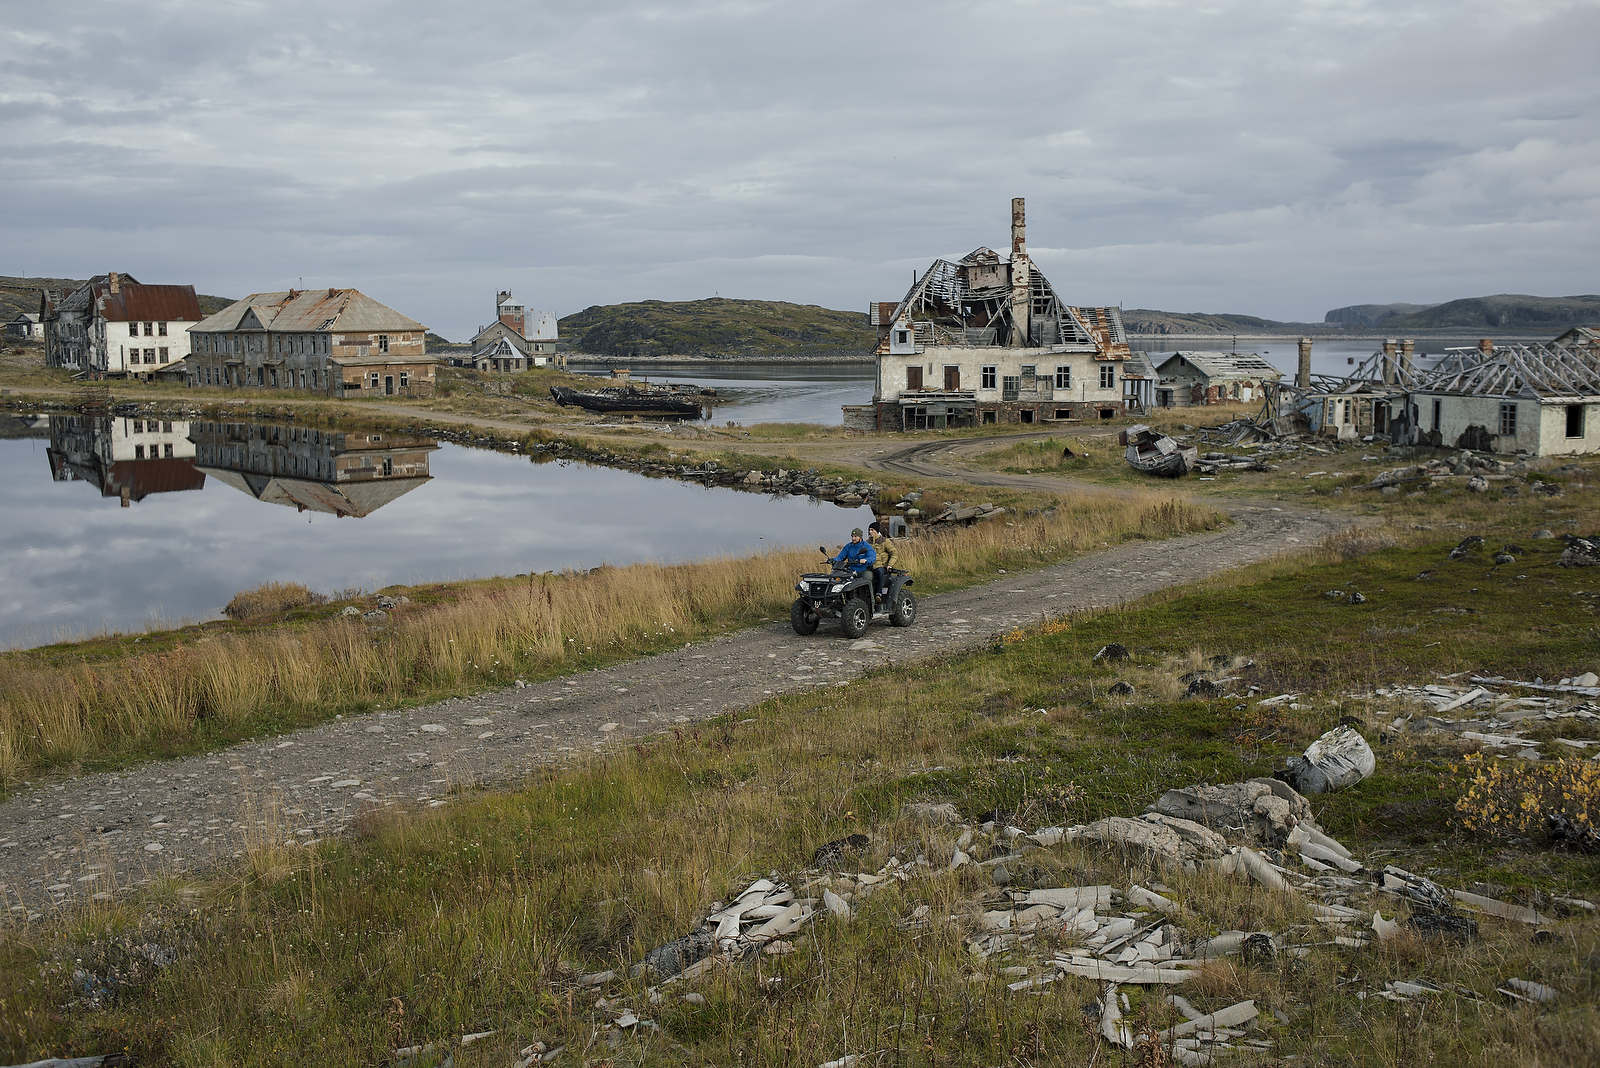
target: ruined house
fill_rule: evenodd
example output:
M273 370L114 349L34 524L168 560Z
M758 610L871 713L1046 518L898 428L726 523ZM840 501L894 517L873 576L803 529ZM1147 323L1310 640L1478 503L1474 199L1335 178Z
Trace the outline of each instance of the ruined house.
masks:
M189 385L302 390L338 397L389 396L432 397L436 359L427 354L424 325L354 289L325 289L253 293L191 327L192 351L187 364Z
M29 313L25 312L19 314L4 325L4 333L7 338L19 340L38 340L43 338L43 327L38 313Z
M1156 404L1161 407L1185 407L1260 400L1266 384L1281 381L1282 373L1257 354L1220 351L1176 351L1166 357L1154 357L1158 379L1155 386Z
M94 277L58 301L52 293L41 293L39 318L43 333L47 366L71 369L93 375L147 377L184 359L190 352L189 328L201 320L198 298L192 285L144 285L127 273L111 272Z
M872 404L845 408L846 425L864 429L899 430L1110 417L1124 408L1122 370L1130 356L1118 308L1065 305L1043 274L1032 263L1026 249L1024 199L1012 200L1011 248L1008 256L982 246L958 260L936 259L898 303L876 302L869 306L870 321L879 328L876 386Z
M1538 456L1600 452L1600 348L1589 328L1577 328L1548 343L1496 345L1486 338L1475 348L1448 349L1443 360L1408 389L1410 428L1394 435L1397 440L1505 453L1524 452Z
M514 373L526 370L530 365L531 358L517 347L508 336L500 336L496 341L469 354L453 355L449 358L451 365L470 368L482 372ZM548 362L548 358L540 356L534 366L543 366Z

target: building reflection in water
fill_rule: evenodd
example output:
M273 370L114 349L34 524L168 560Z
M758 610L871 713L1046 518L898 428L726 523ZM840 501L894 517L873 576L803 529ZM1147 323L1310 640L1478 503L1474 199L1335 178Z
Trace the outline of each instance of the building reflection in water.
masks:
M103 414L50 416L47 456L54 481L85 481L98 487L102 496L119 498L124 508L150 494L202 489L206 476L194 465L195 446L189 439L190 425L188 421L122 417Z
M434 440L385 432L365 433L281 425L197 421L190 424L189 434L197 467L206 474L261 501L340 516L365 516L430 480L428 455L439 447Z

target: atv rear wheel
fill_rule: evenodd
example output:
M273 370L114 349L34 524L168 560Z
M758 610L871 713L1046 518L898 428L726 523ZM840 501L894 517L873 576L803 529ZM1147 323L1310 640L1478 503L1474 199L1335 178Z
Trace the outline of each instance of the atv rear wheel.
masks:
M797 598L791 607L791 625L796 635L805 636L813 634L818 628L820 618L805 598Z
M844 635L850 638L859 638L866 632L870 619L870 610L861 598L851 598L846 603L840 614L841 626Z
M914 622L917 610L916 600L913 594L907 590L902 590L895 596L890 609L890 623L896 627L908 627Z

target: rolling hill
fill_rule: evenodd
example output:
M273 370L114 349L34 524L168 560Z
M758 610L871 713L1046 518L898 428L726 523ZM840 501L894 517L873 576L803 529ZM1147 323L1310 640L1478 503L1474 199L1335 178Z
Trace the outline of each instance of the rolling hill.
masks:
M591 307L558 320L561 334L573 351L608 356L772 357L863 356L871 352L878 338L865 312L851 312L786 302L711 298L680 302L651 301Z

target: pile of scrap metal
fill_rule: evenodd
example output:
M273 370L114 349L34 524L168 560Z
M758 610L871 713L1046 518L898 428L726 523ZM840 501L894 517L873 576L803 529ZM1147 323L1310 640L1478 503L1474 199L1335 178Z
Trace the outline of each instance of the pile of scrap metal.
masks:
M1140 424L1129 427L1119 435L1119 443L1126 446L1125 458L1130 465L1141 472L1162 477L1183 477L1198 464L1198 451L1195 446L1184 444L1145 425Z

